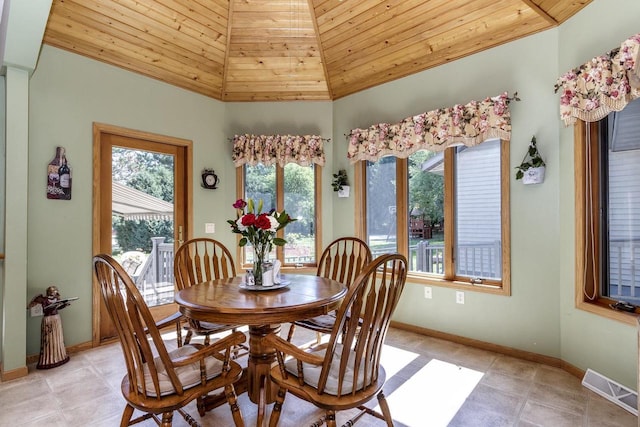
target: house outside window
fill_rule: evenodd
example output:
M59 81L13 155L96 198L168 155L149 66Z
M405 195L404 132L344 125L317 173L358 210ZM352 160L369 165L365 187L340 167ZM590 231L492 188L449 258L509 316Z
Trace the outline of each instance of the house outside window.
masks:
M473 147L451 147L441 152L419 151L405 159L387 156L375 162L365 161L361 169L364 194L362 199L366 220L362 223L363 233L375 256L385 252L398 251L408 257L412 279L429 284L462 286L504 294L510 294L509 253L509 233L508 190L508 142L493 138Z

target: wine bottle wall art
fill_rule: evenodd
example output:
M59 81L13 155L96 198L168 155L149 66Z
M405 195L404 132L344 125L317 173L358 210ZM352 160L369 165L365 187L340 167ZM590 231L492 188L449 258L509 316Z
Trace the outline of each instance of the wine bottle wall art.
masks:
M66 155L64 147L57 146L56 149L55 157L50 161L47 167L47 199L70 200L71 198L71 169L66 158Z

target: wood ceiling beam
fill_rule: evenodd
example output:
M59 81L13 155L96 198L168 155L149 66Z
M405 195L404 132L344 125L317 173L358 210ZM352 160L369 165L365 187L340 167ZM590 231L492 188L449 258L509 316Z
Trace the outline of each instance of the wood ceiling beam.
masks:
M309 0L307 1L311 18L313 24L316 37L316 42L318 46L318 51L320 58L325 78L329 99L333 99L333 91L331 81L329 75L326 58L321 39L318 24L318 22L313 5L313 0Z
M542 18L550 24L550 25L555 26L559 25L559 22L542 9L536 4L531 0L521 0L522 4L523 3L534 11Z
M227 31L225 54L224 61L223 76L221 88L220 98L223 102L226 100L228 76L229 64L229 60L231 40L231 31L233 27L234 12L234 8L235 0L230 0L228 8Z

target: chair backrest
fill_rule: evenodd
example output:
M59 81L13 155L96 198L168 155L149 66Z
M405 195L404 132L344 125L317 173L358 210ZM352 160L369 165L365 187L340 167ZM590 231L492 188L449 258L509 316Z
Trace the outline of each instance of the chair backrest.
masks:
M138 289L119 263L110 256L105 254L100 254L93 257L94 272L100 286L102 296L109 314L116 328L125 359L130 388L130 392L142 395L154 395L160 397L161 393L158 371L163 372L164 381L168 378L177 394L183 394L183 388L175 372L167 350L148 307Z
M335 240L329 244L323 252L319 261L316 275L338 281L348 287L350 287L354 280L362 270L364 266L371 262L372 258L372 254L368 245L360 239L353 237L343 237Z
M352 394L366 386L377 383L380 364L380 356L390 321L404 287L407 275L407 262L405 256L398 254L383 254L364 267L349 289L339 309L327 348L318 384L318 392L323 393L330 375L338 379L337 393L330 392L338 396ZM335 358L340 358L338 372L329 372L336 367Z
M177 286L179 291L195 284L211 280L234 277L236 273L234 262L230 251L220 242L212 239L204 238L194 238L183 243L178 249L175 254L174 261L174 274Z

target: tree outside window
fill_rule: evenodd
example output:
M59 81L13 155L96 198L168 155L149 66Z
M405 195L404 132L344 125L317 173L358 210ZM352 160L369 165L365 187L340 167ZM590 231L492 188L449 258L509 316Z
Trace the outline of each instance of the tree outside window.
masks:
M254 166L246 165L240 168L243 173L244 193L242 198L251 198L256 201L262 199L264 204L263 211L268 211L272 209L285 210L293 218L298 219L283 230L283 238L288 241L281 253L276 249L269 255L271 259L279 259L286 265L314 265L316 261L316 232L318 217L315 207L319 204L316 188L316 178L320 170L313 166L300 166L289 162L284 168L276 165L266 166L259 164ZM253 260L253 249L249 246L244 248L244 264L250 264Z

